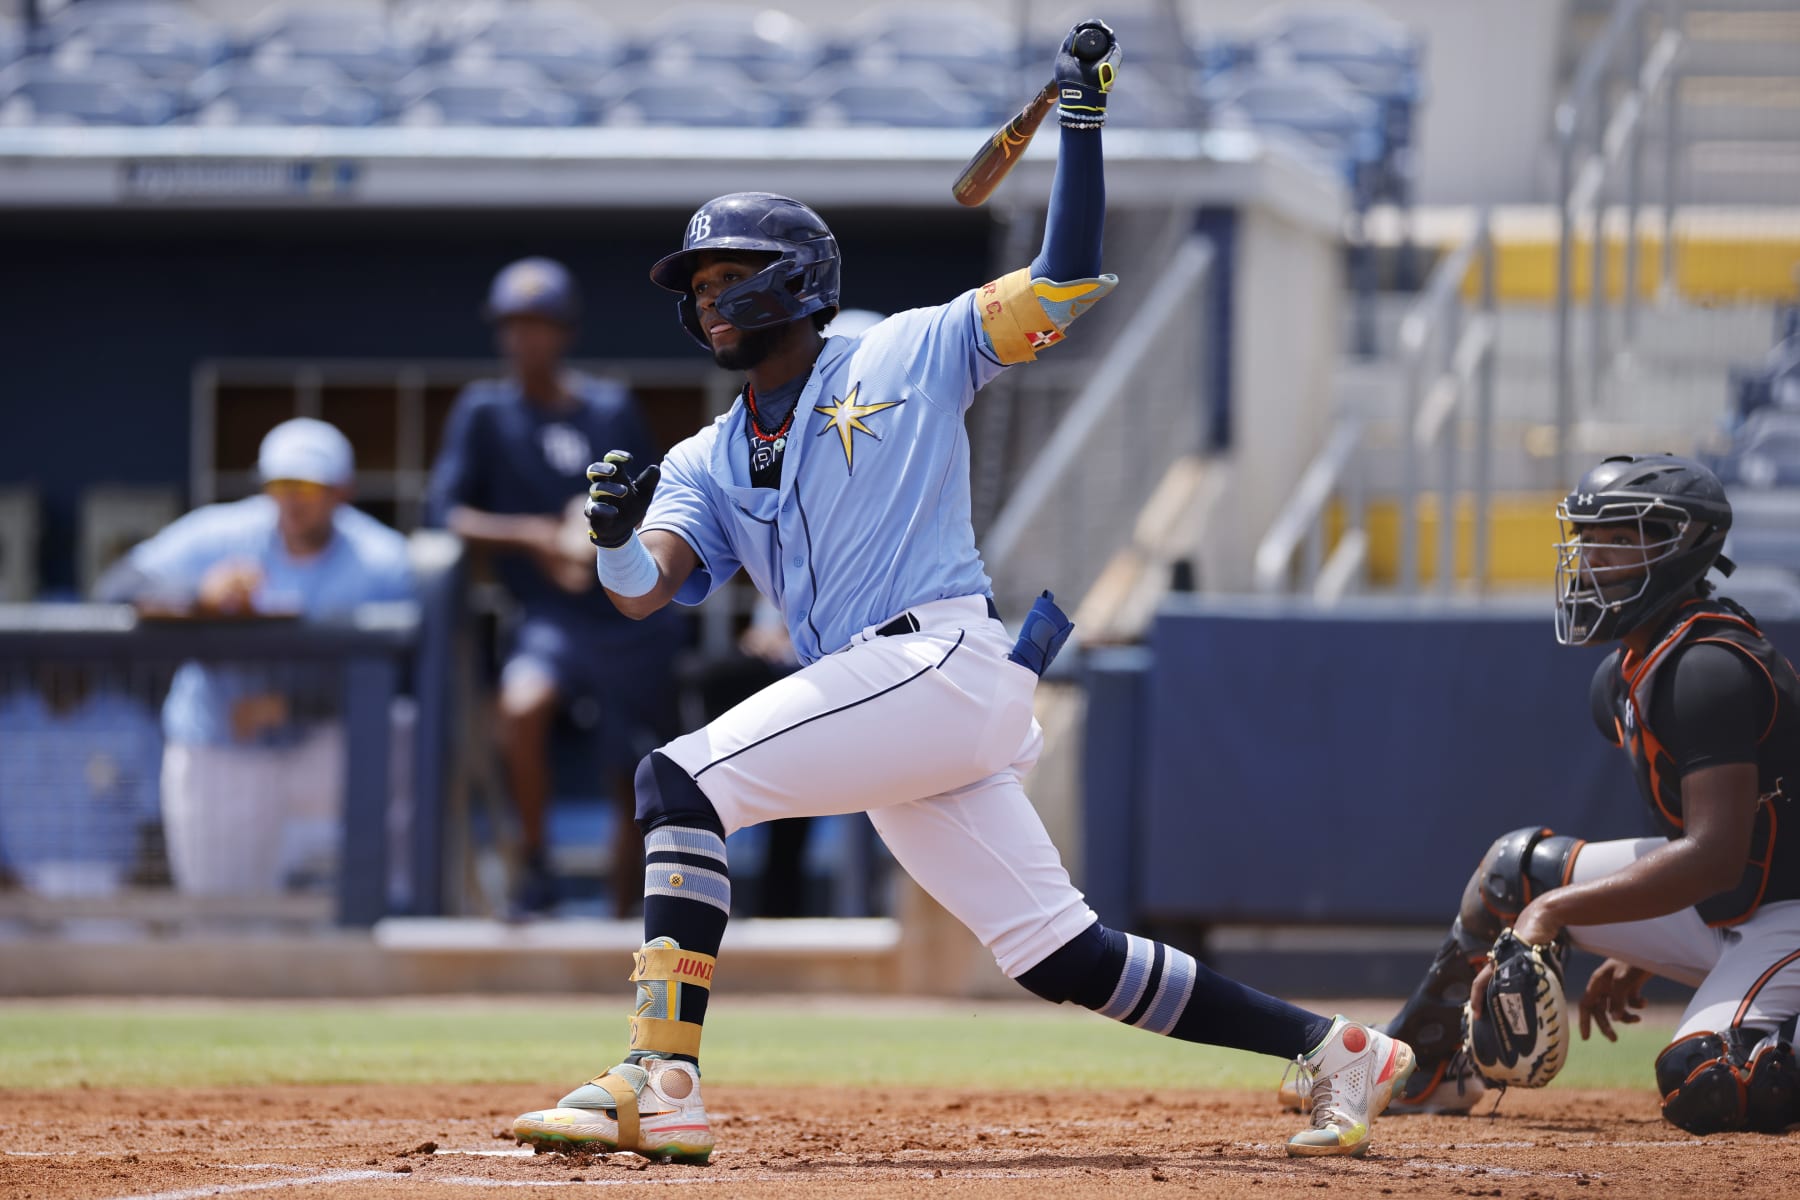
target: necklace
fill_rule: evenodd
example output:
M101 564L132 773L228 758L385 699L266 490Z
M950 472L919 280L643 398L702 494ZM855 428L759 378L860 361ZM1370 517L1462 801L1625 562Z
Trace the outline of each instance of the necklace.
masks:
M795 409L790 409L779 428L772 432L767 432L763 429L756 403L753 386L746 384L745 392L747 405L752 417L750 432L755 439L764 442L776 442L784 438L792 423Z

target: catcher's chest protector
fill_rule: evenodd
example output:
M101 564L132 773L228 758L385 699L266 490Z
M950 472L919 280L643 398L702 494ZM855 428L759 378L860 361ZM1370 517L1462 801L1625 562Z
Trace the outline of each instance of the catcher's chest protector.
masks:
M1746 656L1767 677L1775 698L1774 713L1758 745L1760 803L1745 869L1738 885L1695 906L1710 926L1730 926L1746 921L1763 902L1800 899L1800 807L1794 803L1800 792L1800 684L1791 665L1751 622L1715 602L1696 601L1684 608L1675 626L1641 660L1623 656L1609 690L1617 737L1631 757L1641 793L1658 828L1671 839L1681 836L1684 826L1678 768L1664 746L1673 730L1653 730L1648 723L1657 676L1679 648L1699 641L1727 645Z

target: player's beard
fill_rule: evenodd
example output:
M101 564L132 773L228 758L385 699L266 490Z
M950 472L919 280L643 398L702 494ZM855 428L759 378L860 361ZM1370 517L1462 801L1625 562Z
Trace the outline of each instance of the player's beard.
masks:
M752 369L767 359L774 349L785 326L775 326L761 329L740 330L736 344L722 349L715 347L713 354L716 364L722 368L735 371Z

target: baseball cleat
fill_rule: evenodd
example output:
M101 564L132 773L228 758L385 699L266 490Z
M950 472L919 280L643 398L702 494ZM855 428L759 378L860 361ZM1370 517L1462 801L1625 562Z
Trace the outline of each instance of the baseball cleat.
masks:
M1298 1060L1306 1096L1310 1104L1312 1127L1293 1136L1286 1147L1290 1156L1363 1155L1369 1149L1372 1120L1385 1109L1396 1090L1403 1089L1414 1067L1414 1055L1409 1045L1368 1026L1353 1022L1339 1015L1319 1047Z
M540 1150L588 1153L630 1151L652 1160L704 1165L716 1144L702 1102L697 1067L684 1061L648 1058L639 1063L624 1063L564 1096L555 1108L525 1113L516 1119L511 1130L516 1140ZM628 1095L636 1101L625 1108L626 1120L619 1120L620 1101Z
M1404 1087L1395 1090L1388 1112L1394 1114L1467 1115L1489 1089L1464 1050L1459 1048L1451 1057L1429 1073L1416 1072Z

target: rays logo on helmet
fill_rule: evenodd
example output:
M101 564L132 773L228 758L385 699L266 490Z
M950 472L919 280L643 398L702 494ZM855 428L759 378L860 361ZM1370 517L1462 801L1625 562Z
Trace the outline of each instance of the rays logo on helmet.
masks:
M687 240L691 243L701 241L711 236L712 222L712 217L710 213L703 210L694 215L690 222L687 232Z

